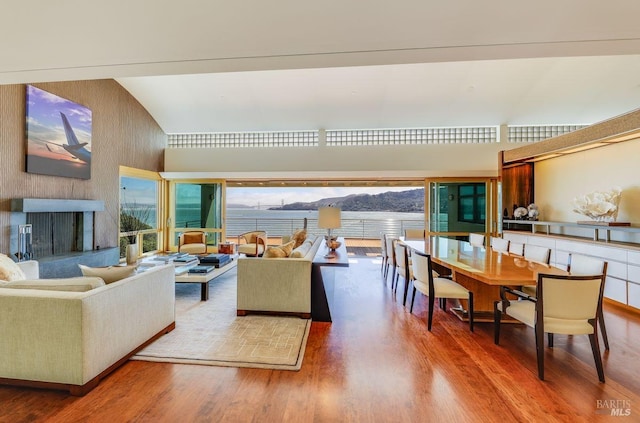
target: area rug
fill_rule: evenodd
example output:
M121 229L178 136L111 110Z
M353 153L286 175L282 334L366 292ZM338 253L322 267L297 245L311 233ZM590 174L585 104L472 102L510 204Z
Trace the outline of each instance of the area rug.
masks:
M200 301L200 286L196 284L176 284L176 328L139 352L131 359L136 360L235 367L244 367L287 370L300 370L311 324L310 320L293 317L265 316L256 315L236 316L236 269L213 280L210 284L210 300Z

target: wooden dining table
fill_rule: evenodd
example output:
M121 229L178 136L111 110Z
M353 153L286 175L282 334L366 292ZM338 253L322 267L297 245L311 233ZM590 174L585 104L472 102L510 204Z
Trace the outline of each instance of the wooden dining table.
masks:
M455 281L474 293L474 321L493 321L493 312L494 302L500 299L500 286L516 287L526 285L536 285L538 273L567 274L564 270L546 265L528 261L524 257L495 251L488 247L473 246L469 242L438 236L430 236L423 239L400 239L403 243L413 250L430 255L434 270L442 274L450 274ZM463 308L453 310L460 318L466 318L465 302L461 301ZM405 284L405 292L409 285Z

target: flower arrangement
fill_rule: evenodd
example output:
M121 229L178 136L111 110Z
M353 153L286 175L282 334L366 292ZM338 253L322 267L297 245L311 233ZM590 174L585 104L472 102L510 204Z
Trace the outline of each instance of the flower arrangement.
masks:
M621 194L621 188L615 187L608 191L597 191L584 195L576 197L573 201L574 212L584 215L599 222L616 222Z

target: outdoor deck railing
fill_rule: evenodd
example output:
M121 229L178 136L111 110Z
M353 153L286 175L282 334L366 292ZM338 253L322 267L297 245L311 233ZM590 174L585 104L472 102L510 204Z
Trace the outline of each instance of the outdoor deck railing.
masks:
M404 229L424 229L424 221L420 219L343 219L341 221L341 228L331 230L333 235L348 238L373 239L379 239L382 233L397 236L404 236ZM275 236L290 235L294 230L304 228L304 219L260 218L233 218L227 218L226 225L226 231L227 237L236 236L242 233L257 230L265 230L269 236ZM317 228L317 219L307 218L307 233L314 235L326 235L328 230Z

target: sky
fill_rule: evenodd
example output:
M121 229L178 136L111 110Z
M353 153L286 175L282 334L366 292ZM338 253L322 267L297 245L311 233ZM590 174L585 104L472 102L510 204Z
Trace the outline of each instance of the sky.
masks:
M271 206L277 206L297 202L309 202L319 200L323 198L340 197L352 194L368 194L372 195L392 191L403 191L416 189L418 187L318 187L296 188L231 188L227 187L227 205L239 204L254 207L260 205L260 208L265 208Z
M80 143L87 142L86 150L90 150L92 113L88 108L27 84L27 126L28 154L55 159L63 159L75 161L72 156L61 147L57 147L56 144L61 146L67 142L60 112L66 115Z

